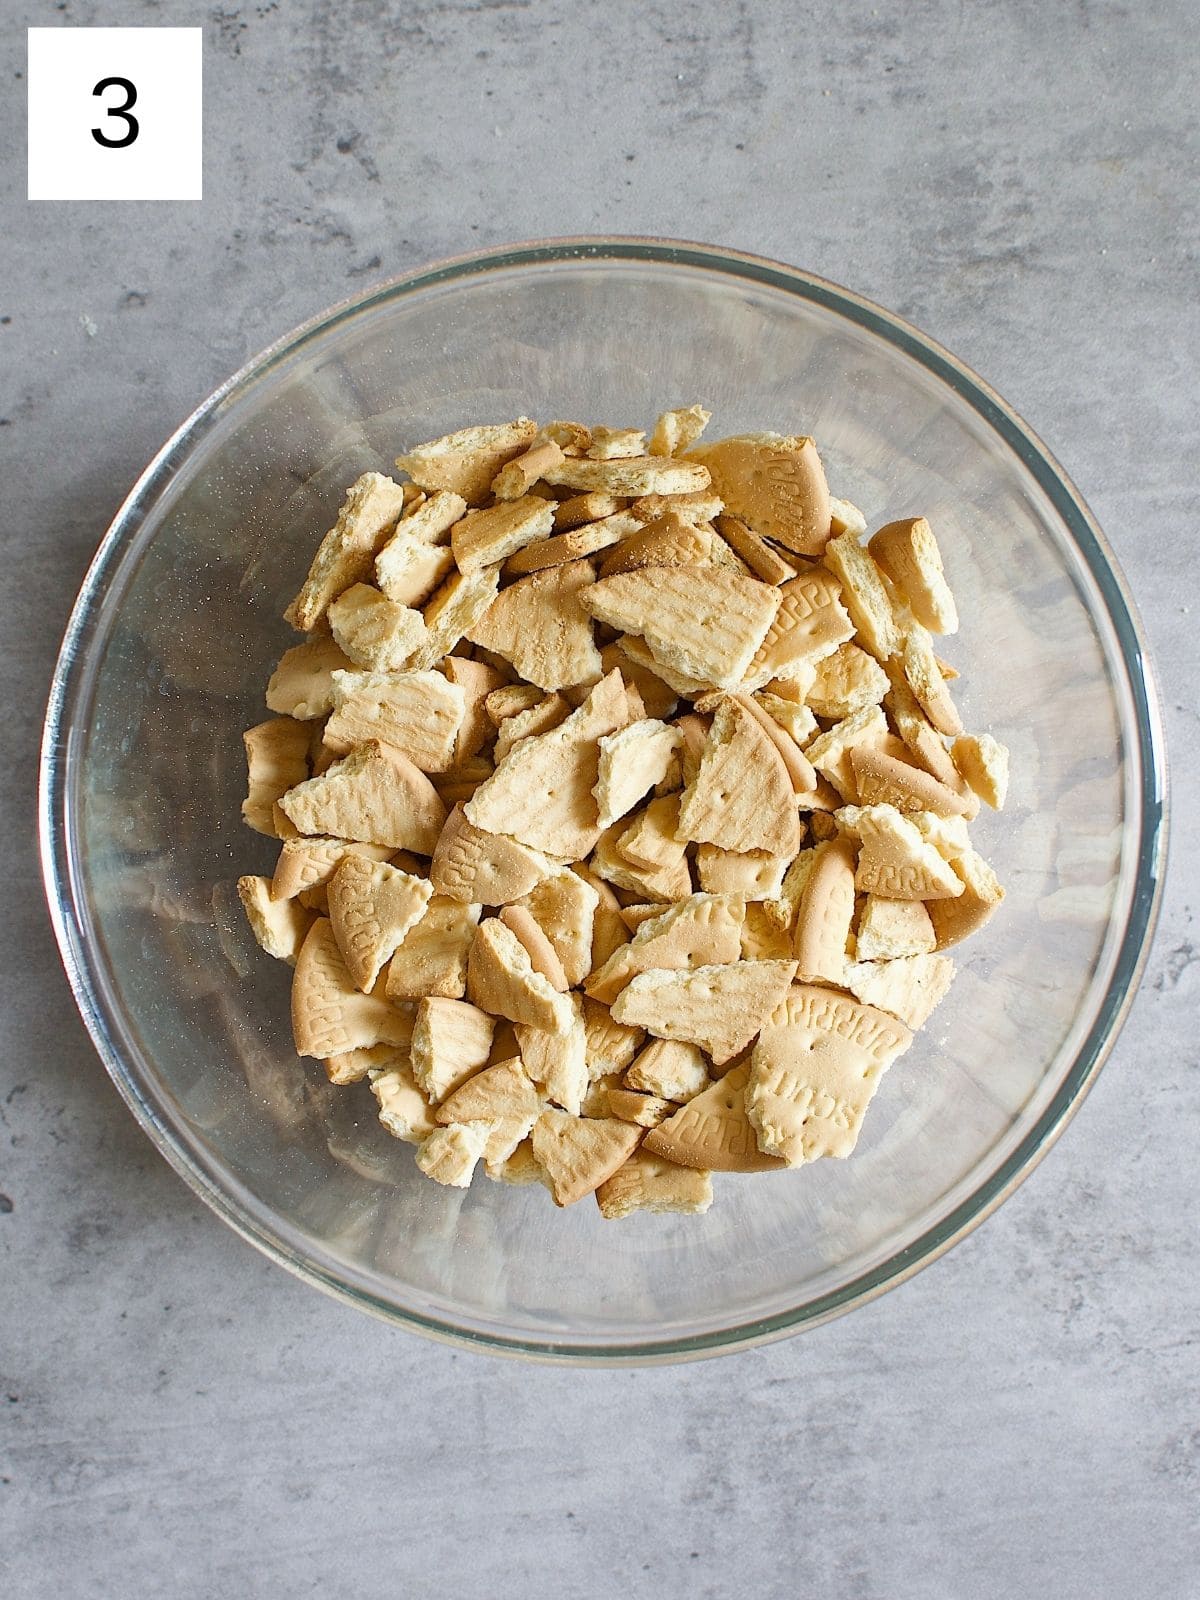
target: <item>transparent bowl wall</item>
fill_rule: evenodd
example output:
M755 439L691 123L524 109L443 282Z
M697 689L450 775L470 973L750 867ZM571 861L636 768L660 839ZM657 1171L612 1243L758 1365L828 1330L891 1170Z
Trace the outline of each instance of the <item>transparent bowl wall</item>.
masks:
M528 248L456 263L392 284L330 314L254 362L188 421L139 483L97 557L68 634L48 720L42 783L47 880L68 970L99 1050L117 1085L162 1151L229 1223L308 1279L422 1330L533 1354L609 1360L682 1356L771 1336L846 1308L917 1268L995 1204L1048 1142L1099 1062L1134 981L1153 907L1161 816L1153 705L1135 629L1107 555L1074 492L1017 419L954 360L878 309L801 273L724 252L615 240ZM431 1184L377 1123L367 1087L335 1089L291 1051L287 968L259 954L242 923L232 883L241 871L271 872L274 847L241 825L242 729L264 717L263 684L292 635L279 618L350 481L417 441L469 423L526 414L648 426L663 406L701 401L713 410L715 433L767 429L815 434L835 493L857 501L871 522L923 512L938 530L964 626L943 652L963 674L954 689L969 729L993 731L1013 752L1010 806L973 829L1009 894L986 933L958 950L959 979L915 1046L884 1078L853 1158L771 1177L719 1176L708 1216L603 1223L591 1202L557 1212L545 1192L476 1182L467 1194Z

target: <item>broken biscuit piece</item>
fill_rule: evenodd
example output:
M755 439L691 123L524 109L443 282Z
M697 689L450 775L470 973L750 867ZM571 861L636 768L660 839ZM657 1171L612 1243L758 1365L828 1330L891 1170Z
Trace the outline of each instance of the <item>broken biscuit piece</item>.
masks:
M900 650L901 640L891 601L884 586L882 576L870 554L853 534L844 534L830 541L825 553L825 563L841 583L842 599L856 630L858 640L879 662L885 663Z
M590 562L581 560L554 566L522 578L499 593L483 617L469 631L472 641L511 662L524 680L547 691L596 682L602 675L602 662L594 641L591 621L582 600L595 578Z
M582 599L586 608L602 621L643 638L656 659L713 687L737 687L763 640L780 604L779 590L722 566L698 567L649 567L596 582Z
M914 954L891 959L845 964L841 984L859 1000L898 1018L914 1032L926 1022L936 1006L949 990L955 971L953 961L937 954Z
M237 888L248 922L260 947L269 955L294 964L312 921L313 914L293 899L273 899L271 889L271 881L261 876L244 876L238 879Z
M419 1002L411 1033L411 1062L415 1081L432 1103L437 1104L485 1065L489 1056L495 1025L495 1017L468 1002L427 996Z
M352 668L352 663L332 637L323 634L285 651L268 683L266 701L268 708L277 714L301 720L312 720L327 715L332 708L332 672Z
M416 1162L421 1171L440 1184L461 1188L469 1187L475 1166L484 1153L492 1130L487 1122L474 1122L437 1128L423 1140L417 1151Z
M426 878L418 877L383 862L371 862L353 854L346 855L328 885L328 905L332 928L352 979L363 993L371 992L383 968L412 927L421 919L429 902L433 887Z
M939 634L955 633L958 628L958 616L953 596L945 579L941 554L929 523L923 516L887 523L873 535L868 545L871 556L904 597L917 621L931 632Z
M755 1128L747 1116L745 1094L749 1074L749 1064L741 1064L710 1085L645 1137L643 1150L692 1169L743 1172L780 1170L785 1162L760 1150Z
M642 719L600 739L597 782L594 788L601 828L606 828L629 812L646 793L660 783L681 740L678 731L659 720Z
M988 734L976 736L959 736L950 750L955 765L970 788L993 809L999 810L1003 808L1007 794L1009 775L1009 756L1007 748Z
M760 1149L795 1166L825 1156L848 1157L856 1143L866 1108L884 1071L912 1042L912 1033L895 1018L827 988L798 984L763 1028L752 1055L745 1102L748 1117L757 1132Z
M692 841L712 843L730 851L766 850L777 854L794 854L800 843L800 821L791 779L776 746L742 703L724 698L715 714L696 778L684 790L680 813L679 834Z
M738 961L726 965L697 967L686 971L646 971L632 978L613 1004L612 1013L617 1022L642 1027L658 1037L696 1043L705 1049L719 1067L752 1039L785 994L797 967L795 961Z
M556 990L550 980L534 967L526 948L511 928L497 917L481 921L472 943L468 960L467 991L472 1001L490 1014L550 1032L565 1032L571 1027L571 1007L566 995Z
M310 731L305 723L288 716L268 720L243 733L248 775L247 797L242 804L242 819L257 832L277 837L273 808L290 790L307 779Z
M464 691L440 672L336 672L332 676L333 709L323 732L325 748L339 755L366 741L377 740L400 752L425 773L441 773L454 764L458 748L458 736L467 711Z
M739 897L695 893L642 922L630 942L619 947L603 966L589 976L583 987L592 998L610 1005L635 975L652 970L684 970L704 965L720 965L738 960L740 953L740 932L744 909Z
M660 1214L670 1213L703 1214L710 1208L713 1196L711 1172L682 1166L640 1148L608 1179L597 1187L596 1198L601 1215L607 1219L623 1219L638 1211Z
M925 841L913 823L889 804L849 808L848 822L861 838L854 884L860 892L877 894L892 899L929 901L957 897L963 893L963 882L933 846Z
M396 465L409 474L415 484L428 491L447 490L460 496L470 505L481 505L490 494L494 478L506 464L529 446L537 433L537 424L520 417L513 423L470 427L417 446L396 459Z
M482 905L465 903L434 893L422 916L404 937L389 963L386 980L387 998L404 1001L432 997L460 999L465 995L468 953L482 912Z
M697 404L686 408L679 408L664 412L658 417L646 452L652 456L675 456L687 451L701 435L711 418L711 413Z
M856 954L859 962L884 961L900 957L932 953L938 947L928 907L921 900L896 900L868 893L859 920L856 938Z
M407 1044L412 1036L413 1019L376 993L362 995L351 978L327 917L318 917L313 923L298 954L292 986L291 1014L296 1054L320 1059L379 1044Z
M614 460L566 459L546 474L547 481L580 492L601 491L624 497L639 497L654 493L675 495L708 489L710 481L708 470L699 464L655 455Z
M742 519L754 532L805 556L820 556L831 538L829 492L818 451L812 438L764 433L738 436L691 448L687 458L707 465L714 488L724 502L727 513Z
M445 808L427 776L400 751L373 740L356 747L321 776L297 784L279 799L282 809L302 833L324 835L414 851L427 856L433 852L445 818Z
M499 502L491 508L470 511L451 528L451 547L460 572L467 575L497 564L534 541L548 536L553 528L553 503L527 495L517 500Z
M643 1129L613 1118L581 1119L551 1108L539 1116L532 1133L533 1153L547 1174L555 1204L562 1207L572 1204L592 1193L627 1161L641 1141Z
M379 472L367 472L350 487L335 524L321 542L301 590L288 609L287 618L299 631L311 632L325 616L331 603L346 589L370 574L376 554L403 511L405 500L404 488Z

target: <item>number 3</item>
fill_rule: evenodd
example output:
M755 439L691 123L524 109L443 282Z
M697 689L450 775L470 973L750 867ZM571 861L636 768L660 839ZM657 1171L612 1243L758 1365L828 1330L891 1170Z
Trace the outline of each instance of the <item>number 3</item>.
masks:
M124 89L127 94L122 106L106 108L106 116L120 118L128 125L125 133L119 138L110 137L97 128L92 128L91 133L97 143L107 148L117 149L131 146L139 136L139 120L130 113L137 99L137 90L131 81L122 77L107 77L96 84L92 92L94 96L100 96L108 89L114 87Z

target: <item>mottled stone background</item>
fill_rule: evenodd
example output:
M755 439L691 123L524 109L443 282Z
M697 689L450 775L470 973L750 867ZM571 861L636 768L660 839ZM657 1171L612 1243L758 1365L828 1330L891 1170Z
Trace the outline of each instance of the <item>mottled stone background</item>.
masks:
M1197 763L1197 150L1195 9L1184 0L1045 0L670 4L548 0L294 0L210 9L176 0L6 0L0 25L0 497L5 867L0 1132L0 1588L6 1596L520 1595L819 1596L899 1600L985 1600L1046 1591L1061 1600L1189 1600L1200 1593L1197 1178L1197 845L1189 831ZM116 1098L76 1019L44 916L33 842L34 755L57 639L87 560L130 482L170 429L230 370L301 318L377 279L450 252L531 236L592 230L707 238L799 263L899 310L984 373L1042 434L1076 480L1114 543L1142 609L1161 676L1179 819L1159 936L1130 1022L1086 1106L1047 1162L983 1229L916 1280L849 1318L784 1345L693 1368L612 1374L531 1368L446 1351L326 1301L242 1245L167 1170ZM205 24L206 199L200 204L28 204L24 197L24 24Z

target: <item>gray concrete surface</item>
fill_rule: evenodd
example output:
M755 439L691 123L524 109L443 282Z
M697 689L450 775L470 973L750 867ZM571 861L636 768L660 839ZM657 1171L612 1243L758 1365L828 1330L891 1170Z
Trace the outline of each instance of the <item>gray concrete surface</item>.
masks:
M0 1147L0 1588L6 1596L516 1595L822 1596L877 1600L984 1600L1046 1590L1063 1600L1186 1599L1200 1594L1199 1252L1195 1224L1200 947L1192 795L1200 774L1196 703L1197 215L1194 18L1186 1L1034 0L643 4L523 0L295 0L209 9L172 0L10 4L0 29L0 437L5 867ZM1108 1068L1053 1156L979 1233L917 1279L863 1311L796 1341L695 1368L610 1374L529 1368L450 1352L375 1323L304 1288L224 1230L152 1151L109 1086L76 1019L43 913L32 828L35 749L57 638L85 564L126 487L169 429L230 369L296 321L367 283L446 253L532 235L592 230L701 237L798 262L907 314L987 376L1052 445L1108 530L1141 605L1161 675L1178 810L1171 877L1143 990ZM206 26L206 199L198 205L27 205L23 165L24 24L197 23Z

